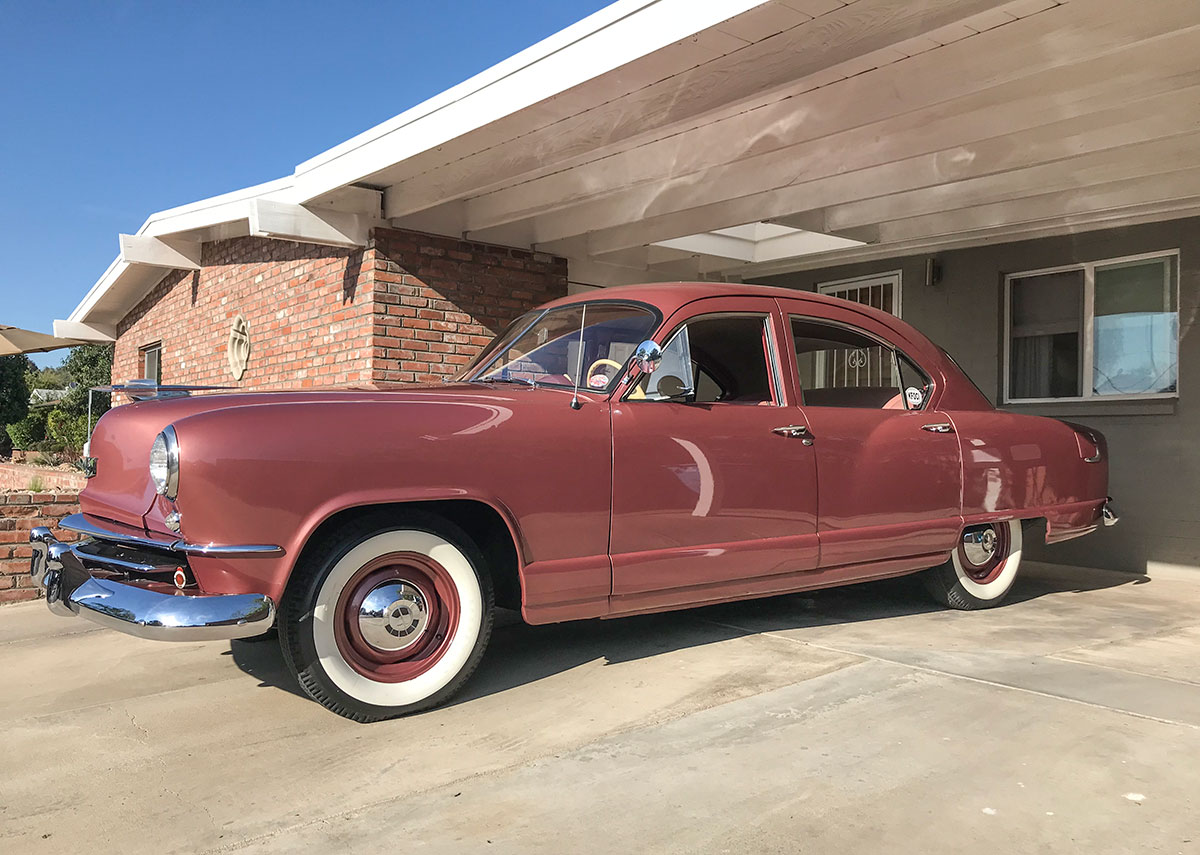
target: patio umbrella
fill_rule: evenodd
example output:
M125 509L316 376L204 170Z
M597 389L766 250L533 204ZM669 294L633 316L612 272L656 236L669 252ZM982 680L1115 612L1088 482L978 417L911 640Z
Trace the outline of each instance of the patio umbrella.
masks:
M44 352L85 343L79 340L56 337L52 335L21 329L13 326L0 324L0 356L34 352Z

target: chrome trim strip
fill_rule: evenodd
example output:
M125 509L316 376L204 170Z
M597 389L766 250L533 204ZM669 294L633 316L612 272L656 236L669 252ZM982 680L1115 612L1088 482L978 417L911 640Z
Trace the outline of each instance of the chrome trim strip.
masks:
M167 457L167 477L162 494L168 499L173 501L177 498L179 489L179 478L181 455L178 438L173 425L167 425L161 432L165 442Z
M60 527L98 539L112 542L182 552L190 555L213 556L241 556L283 554L283 548L277 545L241 545L195 544L180 540L159 540L148 537L118 533L101 528L89 522L83 514L74 514L66 517L59 523Z
M261 635L274 624L276 613L274 601L264 594L241 594L189 596L159 592L133 584L94 578L86 570L71 545L57 542L47 528L31 530L30 541L34 546L31 574L36 584L44 590L48 607L54 613L65 616L81 615L104 626L138 637L155 640L186 641L224 640Z
M96 564L114 567L124 571L130 571L142 573L160 572L165 569L171 569L166 562L160 565L153 565L106 556L87 551L85 547L91 543L96 543L100 541L89 540L76 544L70 544L71 550L78 558Z

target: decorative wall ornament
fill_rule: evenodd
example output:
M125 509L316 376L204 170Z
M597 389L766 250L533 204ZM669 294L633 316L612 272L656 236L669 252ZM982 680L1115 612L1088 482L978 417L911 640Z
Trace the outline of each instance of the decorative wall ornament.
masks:
M230 372L234 379L240 381L247 369L251 348L248 324L243 316L239 314L234 319L230 328L227 350L228 361Z

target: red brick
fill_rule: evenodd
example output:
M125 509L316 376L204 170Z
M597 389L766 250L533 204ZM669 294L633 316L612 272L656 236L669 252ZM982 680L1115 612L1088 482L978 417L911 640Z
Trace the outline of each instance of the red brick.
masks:
M119 324L112 378L119 381L140 375L139 347L162 341L164 381L236 386L243 389L309 387L336 383L410 380L426 369L397 369L395 350L426 351L433 342L459 345L458 355L471 357L515 317L532 306L566 294L566 262L551 256L399 230L374 229L371 244L365 249L343 249L248 237L205 243L202 249L202 270L169 273ZM230 320L239 313L247 319L252 345L249 367L239 383L229 375L225 356ZM54 504L74 503L56 495Z

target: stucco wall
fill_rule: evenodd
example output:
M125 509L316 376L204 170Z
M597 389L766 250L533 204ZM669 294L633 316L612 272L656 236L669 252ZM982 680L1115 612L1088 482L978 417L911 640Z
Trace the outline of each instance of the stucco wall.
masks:
M903 317L949 351L995 403L1002 382L1003 280L1006 273L1161 250L1180 249L1180 391L1178 400L1152 403L1136 402L1010 406L1015 411L1062 417L1096 427L1107 435L1110 446L1110 489L1122 518L1120 525L1078 540L1032 550L1033 555L1048 561L1142 572L1160 563L1200 569L1200 335L1195 328L1200 303L1200 218L939 253L943 279L934 287L925 286L925 255L788 274L759 281L813 291L820 282L900 269L903 277Z

